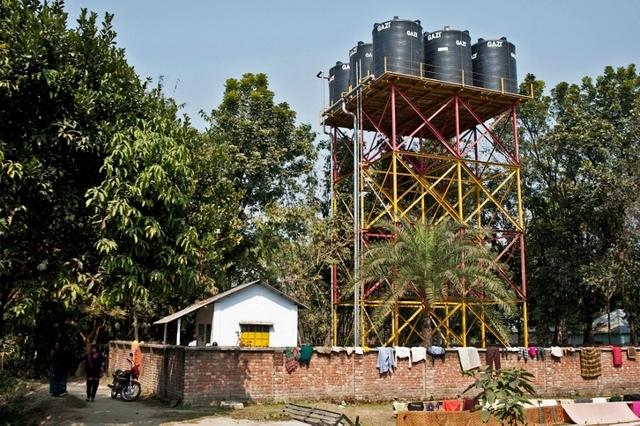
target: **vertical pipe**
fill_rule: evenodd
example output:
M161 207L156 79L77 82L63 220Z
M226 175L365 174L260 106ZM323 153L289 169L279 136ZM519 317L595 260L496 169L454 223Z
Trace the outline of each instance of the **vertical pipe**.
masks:
M177 323L177 330L176 341L176 345L180 345L181 343L180 339L181 335L181 318L178 318Z
M354 346L361 346L360 337L361 320L360 315L360 294L361 290L360 267L360 241L361 237L360 218L360 145L359 138L360 134L359 129L360 125L359 121L360 97L360 89L357 89L356 96L357 105L356 112L353 116L353 208L353 215L354 219L353 223L354 271L354 279L357 284L354 288Z
M165 344L167 343L167 338L168 324L166 323L164 323L163 344Z
M364 164L363 160L364 146L363 121L362 92L362 88L360 85L360 89L357 92L357 108L356 115L358 122L358 144L359 148L358 155L358 193L360 198L359 203L358 225L359 229L358 240L358 244L360 256L362 255L364 220L364 183L362 169ZM364 323L362 314L363 306L363 300L359 297L359 302L358 309L360 321L359 320L360 333L360 346L365 346L365 340ZM364 284L361 284L360 289L360 294L364 294Z
M458 96L454 96L454 108L455 128L456 136L455 134L456 146L455 151L459 157L461 150L460 131L460 125L459 104L459 100Z
M398 187L397 164L397 145L396 112L396 102L395 85L391 85L391 122L392 130L391 128L392 148L392 181L393 189L392 193L393 221L397 223L398 221Z
M331 321L330 339L332 343L332 346L337 346L337 315L336 311L337 293L338 280L337 279L337 263L333 261L331 268L331 288L330 301L331 305L330 309ZM337 130L335 127L332 132L331 153L331 216L333 220L335 220L337 209L336 191L335 186L337 175ZM335 228L332 237L332 241L335 237ZM332 227L334 226L332 221Z

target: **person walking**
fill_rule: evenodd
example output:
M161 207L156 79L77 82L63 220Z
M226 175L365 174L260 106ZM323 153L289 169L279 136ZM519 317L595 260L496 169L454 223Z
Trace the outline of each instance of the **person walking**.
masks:
M50 353L49 360L49 391L52 396L57 397L67 392L67 360L64 352L61 348L59 342L56 342Z
M102 355L100 354L96 345L92 344L89 351L85 357L86 385L86 401L94 401L102 374L102 366L103 362Z

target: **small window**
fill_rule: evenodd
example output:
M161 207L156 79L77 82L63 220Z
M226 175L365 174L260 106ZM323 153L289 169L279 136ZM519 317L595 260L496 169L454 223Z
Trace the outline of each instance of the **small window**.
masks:
M269 347L269 337L270 325L260 324L240 324L241 333L240 338L240 345L246 347Z

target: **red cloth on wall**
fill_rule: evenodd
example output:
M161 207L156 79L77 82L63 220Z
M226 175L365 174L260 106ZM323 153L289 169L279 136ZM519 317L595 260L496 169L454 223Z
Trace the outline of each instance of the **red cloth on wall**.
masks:
M613 362L613 366L616 367L621 367L623 363L622 352L622 351L621 347L617 346L612 346L611 351L612 349Z
M456 399L452 400L443 400L443 405L444 411L461 411L462 409L462 403L459 399Z

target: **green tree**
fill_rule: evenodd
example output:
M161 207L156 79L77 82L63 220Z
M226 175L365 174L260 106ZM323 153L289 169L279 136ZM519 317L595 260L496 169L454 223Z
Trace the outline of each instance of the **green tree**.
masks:
M238 243L226 256L229 280L244 281L263 277L266 268L260 266L270 254L257 249L270 250L269 246L258 240L263 237L270 238L275 234L285 238L296 238L304 227L290 208L306 203L310 205L314 202L316 181L313 171L318 149L312 144L315 136L308 125L296 125L294 111L285 103L274 103L274 92L269 90L267 77L263 74L246 74L240 79L229 79L226 83L224 96L220 106L206 117L210 125L205 136L207 146L223 146L231 161L225 167L226 177L234 186L234 202L237 207L236 221L242 224L241 232L233 237ZM283 213L279 215L266 215L267 211L279 211ZM268 217L277 218L272 221L265 221ZM259 221L261 229L256 228Z
M98 27L96 15L82 11L75 29L68 29L62 2L56 1L46 4L36 1L2 0L0 11L0 128L0 249L0 334L4 333L4 323L8 315L22 317L27 324L38 311L39 301L71 294L58 292L63 280L77 274L79 265L86 271L94 270L97 263L93 247L97 229L91 219L91 210L85 206L84 193L102 181L100 168L107 153L107 143L115 133L134 124L137 119L147 116L160 105L145 94L145 86L126 62L123 50L116 47L111 15L106 15L103 24Z
M640 91L639 81L635 66L616 68L609 67L594 80L585 76L580 85L558 84L548 96L541 95L524 106L521 115L524 130L523 159L526 206L530 214L528 224L529 292L535 324L541 332L553 327L556 332L549 340L558 341L560 330L576 323L580 325L586 342L591 341L591 324L595 314L604 307L610 289L611 280L602 280L598 277L605 258L615 251L626 231L625 220L630 206L636 199L638 180L637 166L638 152L637 135L632 131L634 110ZM541 92L542 84L529 75L528 80L535 83ZM574 310L568 313L565 306L576 306Z
M395 234L393 238L375 243L369 247L363 257L361 276L363 283L384 280L389 282L388 288L382 298L384 307L378 316L378 323L387 316L395 303L405 298L421 299L423 312L423 344L428 345L432 343L431 311L433 302L450 299L483 300L492 302L504 313L511 314L513 310L513 296L497 273L500 268L506 272L506 266L495 261L495 254L481 242L484 230L461 229L451 222L444 221L434 225L419 224L414 226L406 222L395 228L387 224L388 231ZM496 314L494 323L498 326L499 320ZM488 310L489 315L496 312Z
M114 135L103 167L105 178L100 185L88 190L86 204L95 210L94 218L100 230L99 237L95 244L100 257L100 272L106 275L104 281L108 282L108 293L119 302L153 297L162 298L174 292L185 294L196 281L197 275L194 266L199 247L198 232L188 221L187 210L195 187L194 176L190 163L189 152L181 138L184 132L172 122L141 122L138 128L131 128Z

